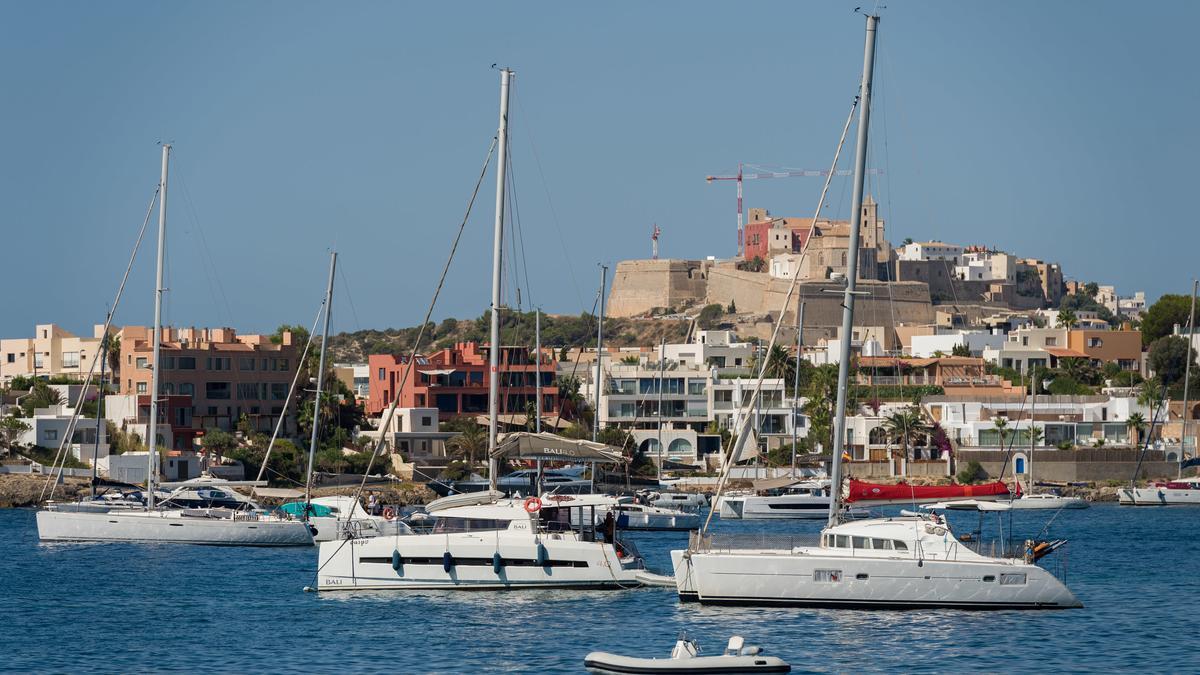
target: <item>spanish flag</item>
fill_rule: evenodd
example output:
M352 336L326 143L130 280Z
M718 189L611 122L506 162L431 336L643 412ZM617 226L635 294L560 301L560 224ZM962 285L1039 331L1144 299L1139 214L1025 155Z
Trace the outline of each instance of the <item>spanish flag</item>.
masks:
M842 459L842 461L847 462L852 461L852 459L851 455L847 452L843 452Z

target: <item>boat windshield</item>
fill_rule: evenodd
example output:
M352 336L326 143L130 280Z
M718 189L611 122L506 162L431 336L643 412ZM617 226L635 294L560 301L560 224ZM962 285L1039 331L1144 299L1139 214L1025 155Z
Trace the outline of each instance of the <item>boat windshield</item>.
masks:
M510 521L493 519L462 518L452 517L438 517L432 533L454 533L488 531L505 530L509 528Z

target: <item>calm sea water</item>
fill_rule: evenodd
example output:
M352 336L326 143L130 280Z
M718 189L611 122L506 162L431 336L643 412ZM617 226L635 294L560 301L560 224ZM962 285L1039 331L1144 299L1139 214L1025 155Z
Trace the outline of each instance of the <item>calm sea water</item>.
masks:
M1037 612L868 611L704 607L680 603L665 589L601 592L420 593L310 594L301 589L313 581L315 549L278 550L108 544L39 545L32 510L0 510L0 539L9 543L0 561L4 592L0 593L0 669L10 671L166 671L211 672L348 671L401 673L536 672L581 672L583 656L596 649L646 656L667 656L681 629L698 639L705 653L719 653L730 634L740 634L791 662L795 671L1088 671L1197 669L1190 643L1199 629L1200 509L1102 506L1059 514L1049 534L1068 538L1068 584L1087 606L1081 610ZM686 544L684 533L648 533L634 537L651 566L669 569L668 551ZM718 531L816 532L818 523L717 522ZM1017 533L1036 533L1054 513L1045 511L1014 514ZM951 515L959 532L974 528L978 515Z

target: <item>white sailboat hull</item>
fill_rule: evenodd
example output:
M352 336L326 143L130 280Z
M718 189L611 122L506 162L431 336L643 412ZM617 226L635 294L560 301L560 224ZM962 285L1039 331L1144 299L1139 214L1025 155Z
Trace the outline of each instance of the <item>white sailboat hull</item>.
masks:
M1166 505L1200 505L1200 489L1194 489L1159 487L1148 487L1146 488L1123 488L1118 491L1118 500L1121 505L1159 506Z
M1058 509L1084 509L1090 506L1086 500L1076 497L1068 497L1053 495L1027 495L1014 499L1009 503L1010 508L1015 510Z
M105 513L78 511L57 511L41 510L36 515L40 541L89 542L136 542L242 546L311 546L314 542L307 526L300 521L211 518L185 516L179 511L112 511Z
M829 514L830 497L807 495L789 495L767 496L747 495L726 497L721 498L718 513L722 519L827 519ZM857 510L853 515L857 515L862 510Z
M871 609L951 608L972 609L1050 609L1073 608L1083 606L1061 582L1042 567L1017 561L975 561L915 560L809 555L780 551L708 553L673 551L672 556L680 599L710 604L779 605ZM814 580L827 575L828 570L837 570L837 582Z
M536 539L527 532L488 531L476 533L433 534L323 542L319 546L318 591L356 590L421 590L434 589L497 590L531 588L626 588L641 585L636 576L638 569L619 560L613 547L603 543L578 540L571 534L543 536ZM538 565L538 541L546 548L547 565ZM492 558L499 551L504 565L497 572ZM403 559L399 569L393 567L393 552L399 552ZM448 551L453 557L453 563L447 572L444 555Z

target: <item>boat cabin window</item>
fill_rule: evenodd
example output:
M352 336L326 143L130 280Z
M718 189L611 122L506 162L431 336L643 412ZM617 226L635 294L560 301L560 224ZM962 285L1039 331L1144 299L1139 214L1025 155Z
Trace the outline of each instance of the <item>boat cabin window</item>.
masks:
M907 551L908 547L904 541L897 540L893 540L892 542L894 546L895 550L902 550Z
M892 550L893 546L891 540L875 538L872 541L872 548L876 550Z
M509 526L509 521L492 519L480 519L445 517L439 517L433 529L433 533L451 533L485 531L506 530Z
M1010 574L1000 574L1000 585L1025 585L1027 582L1027 575L1023 573L1014 573Z
M870 539L866 537L853 536L853 547L857 549L870 549Z
M813 582L820 582L835 583L841 580L842 574L841 570L819 569L815 569L813 572Z
M835 546L838 548L849 548L849 538L845 535L836 535L836 542Z
M986 575L983 577L983 581L989 583L994 582L997 578L993 575Z

